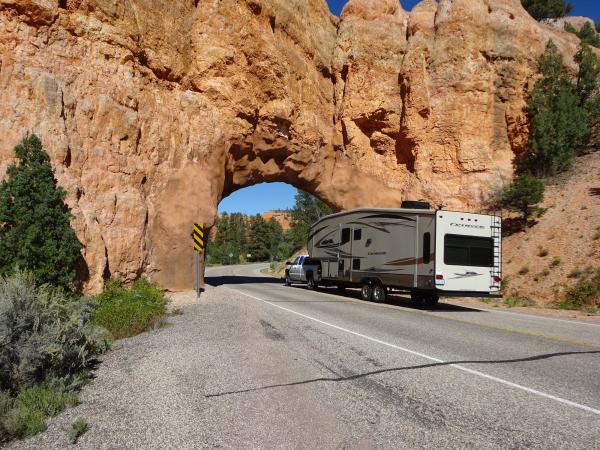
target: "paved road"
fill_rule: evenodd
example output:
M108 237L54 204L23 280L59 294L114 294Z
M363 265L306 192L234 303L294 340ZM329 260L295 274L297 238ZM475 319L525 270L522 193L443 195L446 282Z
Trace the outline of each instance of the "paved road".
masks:
M332 419L337 433L317 427L305 430L306 434L318 433L328 446L401 446L600 448L600 326L520 314L477 310L443 304L435 311L413 309L405 298L392 299L392 305L378 305L362 302L354 295L340 296L333 290L310 292L302 286L287 288L274 280L260 279L259 265L210 269L208 282L243 294L266 316L260 320L267 339L276 340L280 359L278 381L254 380L248 386L210 393L217 398L256 395L265 390L278 390L293 395L295 390L312 386L303 396L307 406L315 404L314 419L319 424L322 418ZM318 372L305 378L296 373L298 361Z
M377 305L327 292L310 292L302 287L287 287L260 274L258 265L209 269L207 281L217 287L207 289L198 303L190 294L181 316L170 317L168 326L123 341L103 359L93 383L82 392L82 405L68 410L50 423L48 432L10 447L17 449L43 449L68 448L65 430L77 416L86 418L91 427L76 446L81 449L304 448L600 448L600 326L441 305L435 312L410 308L402 298L389 305Z

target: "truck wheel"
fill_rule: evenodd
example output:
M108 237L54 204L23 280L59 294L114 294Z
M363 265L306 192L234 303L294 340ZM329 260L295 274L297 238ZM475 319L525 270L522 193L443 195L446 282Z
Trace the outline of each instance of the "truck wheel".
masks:
M377 303L384 303L386 300L387 295L386 292L386 288L380 284L376 284L373 288L372 296L374 301Z
M307 289L310 290L315 290L317 286L311 273L307 277Z
M285 285L287 286L291 286L292 282L291 284L291 280L289 274L290 273L286 273L285 278Z
M367 301L371 301L373 292L373 289L371 285L367 282L366 282L362 285L361 292L361 296L362 300Z
M433 294L429 295L424 299L425 306L431 308L435 307L437 304L439 300L439 298L437 295Z

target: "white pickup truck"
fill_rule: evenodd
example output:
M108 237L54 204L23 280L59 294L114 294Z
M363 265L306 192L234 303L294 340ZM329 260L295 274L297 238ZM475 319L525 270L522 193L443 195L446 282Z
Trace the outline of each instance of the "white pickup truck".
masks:
M292 262L286 262L285 277L285 284L288 286L295 282L306 283L308 289L312 290L316 288L321 278L321 265L319 261L312 259L307 255L305 255L296 257Z

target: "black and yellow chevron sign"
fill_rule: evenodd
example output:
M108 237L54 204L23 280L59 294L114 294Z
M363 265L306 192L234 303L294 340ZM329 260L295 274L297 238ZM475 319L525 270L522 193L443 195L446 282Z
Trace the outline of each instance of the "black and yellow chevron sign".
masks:
M194 229L192 234L193 238L194 248L195 250L200 252L204 252L204 228L203 224L194 224Z

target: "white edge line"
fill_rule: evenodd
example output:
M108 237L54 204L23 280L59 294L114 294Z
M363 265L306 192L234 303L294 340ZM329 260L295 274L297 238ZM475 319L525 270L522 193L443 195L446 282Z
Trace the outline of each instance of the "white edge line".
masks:
M446 363L446 361L384 341L335 325L276 304L236 289L226 288L244 296L260 301L269 305L321 324L365 339L383 345L414 355L438 363ZM596 415L600 416L600 410L546 393L515 383L475 370L463 366L458 364L448 364L453 368L484 378L545 398L582 410L592 413Z

